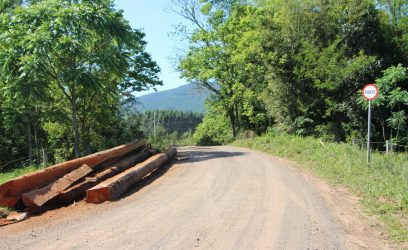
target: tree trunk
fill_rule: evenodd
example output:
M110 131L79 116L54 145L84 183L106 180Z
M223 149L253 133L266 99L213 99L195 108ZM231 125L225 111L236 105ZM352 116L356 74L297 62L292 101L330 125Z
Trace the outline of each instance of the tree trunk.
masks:
M234 106L235 117L236 123L236 133L237 135L240 130L241 132L241 124L242 126L240 118L239 113L238 105L236 103Z
M32 138L31 133L30 122L29 122L27 127L28 135L28 141L29 153L28 151L29 155L29 160L31 166L33 164L32 153Z
M89 128L90 127L86 126L84 119L81 122L81 135L83 150L84 148L85 152L87 155L92 153L92 149L90 141L90 135Z
M38 132L38 128L36 123L33 123L34 131L34 141L36 149L36 164L39 164L40 162L40 154L39 143Z
M75 83L73 83L71 94L71 100L72 118L72 122L74 137L74 150L75 158L78 158L80 154L79 147L79 133L78 124L77 111L76 94Z
M233 137L235 140L236 136L236 128L234 110L231 110L228 112L232 128Z

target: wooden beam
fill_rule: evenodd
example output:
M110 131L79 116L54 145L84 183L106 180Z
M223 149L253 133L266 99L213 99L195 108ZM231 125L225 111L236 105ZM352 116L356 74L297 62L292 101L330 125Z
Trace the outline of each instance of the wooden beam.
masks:
M149 174L172 158L176 154L176 150L173 148L164 153L155 155L143 162L138 164L122 173L115 176L105 181L90 189L86 193L86 202L91 203L101 203L107 201L111 201L119 199L120 197L128 188L136 183L144 177Z
M86 164L92 168L110 159L125 155L131 151L140 149L146 146L146 140L138 140L133 142L126 144L90 155L58 164L38 171L21 176L0 185L0 206L5 206L13 208L21 201L21 194L25 193L37 188L40 188L50 183L55 181L70 172L78 168L84 164Z
M131 167L135 164L143 161L147 159L151 154L151 152L147 150L143 150L143 151L135 155L128 156L128 157L112 165L108 168L92 174L79 183L67 189L60 193L58 197L58 202L66 204L71 203L79 197L85 196L87 190L95 186L101 182L117 174L122 172Z
M64 190L70 186L75 182L84 177L93 171L88 165L84 164L79 168L67 174L56 181L42 188L34 190L30 192L22 194L22 200L26 206L35 207L40 207L48 201L57 196Z

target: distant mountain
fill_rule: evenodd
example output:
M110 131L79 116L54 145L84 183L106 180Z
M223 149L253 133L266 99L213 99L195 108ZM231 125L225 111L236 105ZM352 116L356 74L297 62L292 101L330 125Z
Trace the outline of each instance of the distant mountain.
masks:
M209 92L201 89L197 89L193 84L188 84L169 90L153 93L141 96L137 98L139 103L135 108L140 111L151 110L177 110L184 111L203 112L205 111L204 104L205 100L208 96Z

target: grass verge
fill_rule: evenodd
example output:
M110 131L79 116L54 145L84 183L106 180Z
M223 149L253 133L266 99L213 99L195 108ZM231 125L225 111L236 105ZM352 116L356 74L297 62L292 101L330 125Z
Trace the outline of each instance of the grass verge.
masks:
M37 170L43 168L43 166L25 166L27 167L18 168L10 170L7 170L3 172L0 172L0 185L8 181L9 180L17 177Z
M333 183L343 185L349 188L360 197L364 207L369 214L378 216L384 224L391 238L398 242L408 242L408 156L403 154L396 154L384 155L377 153L373 153L372 158L372 162L369 167L366 162L366 152L355 146L346 144L330 143L325 143L316 138L306 137L308 138L285 135L265 135L251 139L236 140L232 145L261 151L292 160L311 170L318 175L328 180Z

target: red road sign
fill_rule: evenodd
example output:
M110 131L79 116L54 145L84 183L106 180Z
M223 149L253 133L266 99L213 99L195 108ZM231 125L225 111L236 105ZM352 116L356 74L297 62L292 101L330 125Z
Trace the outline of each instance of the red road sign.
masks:
M368 84L366 85L365 85L362 91L363 96L368 100L370 101L376 99L378 97L379 91L379 87L374 84Z

